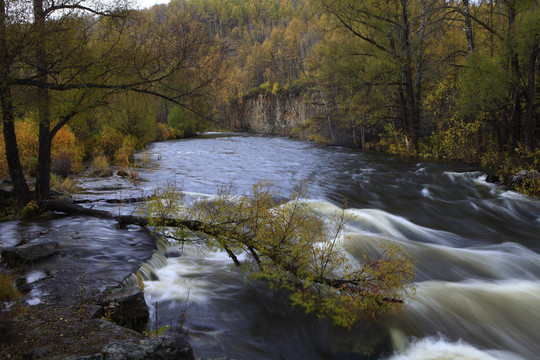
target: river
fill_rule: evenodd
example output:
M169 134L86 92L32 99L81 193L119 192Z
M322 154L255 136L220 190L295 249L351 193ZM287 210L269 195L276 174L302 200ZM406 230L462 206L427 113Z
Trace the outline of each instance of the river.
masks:
M414 162L338 147L326 147L314 143L283 138L237 134L211 134L198 138L152 144L144 153L136 154L140 165L138 185L106 186L106 180L85 181L86 190L78 198L128 197L148 192L168 181L176 181L192 198L214 194L220 184L234 183L237 194L244 193L262 179L273 182L273 189L286 197L302 180L307 183L312 207L329 216L336 207L344 203L356 217L347 227L351 237L342 244L350 253L371 252L382 243L398 243L417 261L416 294L407 304L402 314L346 330L333 327L330 322L315 317L290 306L284 293L271 291L262 283L244 283L241 272L224 253L184 247L182 256L157 259L151 270L156 277L145 281L146 300L152 307L152 318L158 327L183 321L197 357L223 357L239 359L537 359L540 355L540 201L511 192L498 185L488 183L483 172L465 165L431 162ZM95 206L111 210L111 206L100 202ZM134 211L128 206L114 211Z

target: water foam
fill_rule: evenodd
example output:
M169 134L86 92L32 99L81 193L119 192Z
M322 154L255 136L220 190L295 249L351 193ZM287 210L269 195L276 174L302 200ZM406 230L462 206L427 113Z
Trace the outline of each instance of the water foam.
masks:
M481 172L478 171L474 172L456 172L446 171L442 174L446 176L451 180L451 181L455 183L459 180L468 180L466 181L474 180L478 180L485 176L485 174Z
M349 229L351 233L368 234L375 234L401 240L411 240L449 245L457 241L461 241L461 238L451 233L427 228L413 223L405 218L377 209L350 209L349 212L355 217L349 224Z
M454 339L463 338L487 348L495 348L500 350L511 351L527 359L537 358L538 350L537 333L531 330L537 327L540 310L540 281L511 280L499 281L488 281L471 280L460 282L429 281L418 283L417 288L417 293L405 310L404 316L398 319L399 327L409 334L428 335L444 331L444 334Z
M185 244L182 256L177 258L168 258L165 266L154 270L157 277L157 279L145 281L144 283L146 296L149 303L165 301L185 301L188 293L190 302L205 303L211 296L215 295L217 279L215 278L221 274L231 272L231 268L237 269L225 251L212 251L205 249L203 254L200 249L195 246ZM240 256L239 259L244 260Z
M422 196L424 196L426 198L433 200L435 200L435 198L429 189L429 186L425 186L421 191Z
M451 342L442 337L430 337L415 340L403 350L398 352L387 360L523 360L525 359L514 353L494 350L481 350L460 340L456 342Z

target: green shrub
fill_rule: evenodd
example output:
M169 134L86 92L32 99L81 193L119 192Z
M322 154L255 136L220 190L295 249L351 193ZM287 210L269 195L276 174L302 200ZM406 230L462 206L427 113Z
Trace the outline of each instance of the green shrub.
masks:
M191 137L196 135L199 125L196 115L185 109L179 106L174 106L171 110L168 116L167 121L173 137L178 138Z

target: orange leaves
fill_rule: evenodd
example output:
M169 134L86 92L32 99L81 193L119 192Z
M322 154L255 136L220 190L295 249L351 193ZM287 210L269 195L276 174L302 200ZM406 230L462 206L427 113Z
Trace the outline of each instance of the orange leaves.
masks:
M74 134L68 126L64 126L56 135L53 139L51 153L53 170L66 177L69 172L78 171L82 170L82 163L83 153ZM38 127L36 123L29 119L16 122L15 127L20 159L26 175L34 176L37 168L38 150L39 146L38 139ZM7 178L9 175L7 163L5 157L5 148L3 136L4 135L0 134L0 176Z

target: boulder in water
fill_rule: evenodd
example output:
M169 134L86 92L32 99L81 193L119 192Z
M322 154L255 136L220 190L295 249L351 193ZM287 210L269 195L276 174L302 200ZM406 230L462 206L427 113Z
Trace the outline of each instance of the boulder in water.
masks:
M25 276L18 276L15 280L15 284L17 288L22 294L26 294L30 292L32 290L32 286L29 284Z
M180 249L176 248L168 248L166 251L165 256L168 258L176 258L181 257L182 253Z
M112 291L106 300L106 310L105 315L110 318L113 322L139 332L142 332L146 327L149 317L149 310L144 298L144 293L139 287L132 287L130 288L119 288Z

